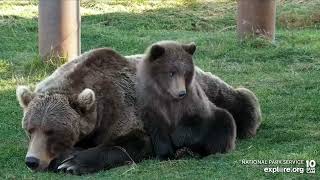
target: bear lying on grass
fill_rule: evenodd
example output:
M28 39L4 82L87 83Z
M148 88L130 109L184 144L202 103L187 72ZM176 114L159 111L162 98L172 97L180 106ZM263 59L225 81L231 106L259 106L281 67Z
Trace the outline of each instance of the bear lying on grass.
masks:
M59 68L50 76L38 84L34 92L23 86L17 87L17 96L25 115L21 124L30 138L28 151L26 157L26 163L29 168L35 170L56 169L60 162L54 162L58 159L68 157L69 160L62 164L58 169L76 174L89 173L122 165L133 159L136 162L148 157L152 154L149 139L143 128L143 124L136 115L136 95L134 86L135 82L135 64L128 61L123 57L111 49L97 49L86 53ZM74 148L80 148L85 150L73 152L70 157L63 155Z
M139 105L140 109L139 112L149 135L150 135L155 154L158 158L163 159L172 158L177 150L185 147L202 156L217 153L223 153L228 152L234 148L236 135L236 128L234 120L231 114L226 110L215 106L207 97L199 83L195 78L195 68L192 57L196 49L195 44L180 44L170 41L163 41L155 44L150 47L147 54L137 68L137 88Z
M78 174L89 173L122 165L133 160L137 162L154 155L149 137L143 127L143 123L138 116L137 94L135 89L136 79L136 66L144 56L123 57L111 49L97 49L88 52L60 67L51 75L37 85L35 91L31 91L28 87L22 86L17 87L17 97L24 113L22 124L30 139L26 161L28 167L35 170L57 169L58 164L60 170ZM260 123L260 107L253 93L244 89L234 89L213 75L204 72L197 68L195 77L209 99L219 107L227 109L233 116L236 122L238 134L242 137L254 136ZM59 160L64 160L62 164Z

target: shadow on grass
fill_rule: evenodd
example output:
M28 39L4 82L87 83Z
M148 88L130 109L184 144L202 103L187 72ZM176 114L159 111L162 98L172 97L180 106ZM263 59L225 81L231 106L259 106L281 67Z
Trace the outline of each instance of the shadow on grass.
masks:
M241 44L237 43L235 33L236 23L235 19L236 1L221 2L209 1L201 1L191 6L173 6L147 10L139 12L115 12L103 14L91 15L82 16L82 46L83 52L93 48L106 46L114 48L124 54L131 54L142 53L147 46L156 41L170 39L174 40L193 41L200 45L199 51L208 54L199 56L204 58L209 56L213 59L225 58L226 61L253 61L263 61L277 59L283 62L293 63L295 59L302 57L299 61L312 61L314 50L305 48L296 48L293 46L271 45L262 41L256 40ZM38 49L37 32L38 26L36 18L29 19L18 16L8 15L1 17L0 26L0 33L3 37L0 46L0 59L15 63L37 59ZM277 35L277 40L281 42L293 41L295 37L288 39L282 39L283 35ZM94 8L100 5L93 1L89 5ZM243 48L253 51L243 51ZM268 50L273 53L263 53ZM293 42L299 45L300 42ZM283 7L285 13L287 10ZM213 47L209 50L207 47Z
M233 12L218 16L220 10L214 11L208 8L220 3L199 3L195 5L186 7L184 6L170 7L144 11L141 13L135 13L131 12L127 13L123 12L119 12L104 14L84 16L82 18L82 23L83 29L82 34L84 47L86 44L86 35L93 35L97 36L94 40L96 44L103 44L99 40L99 34L95 34L95 30L100 29L105 32L111 29L117 30L113 32L121 34L124 32L145 31L151 30L160 32L165 31L215 31L223 28L227 26L234 26L235 22L233 18ZM30 19L14 15L5 15L0 17L0 33L1 37L0 52L0 60L6 60L14 63L26 61L37 58L38 51L38 39L37 35L38 29L38 25L37 18L32 18ZM14 5L21 6L29 3L18 3ZM170 38L163 37L160 39L168 39ZM116 42L120 44L125 42Z
M199 31L206 32L222 30L229 27L235 29L235 25L234 14L232 11L222 15L218 15L218 12L211 12L205 5L199 5L195 8L181 7L171 7L145 11L142 13L138 13L118 12L103 14L96 15L82 16L82 23L86 25L96 25L103 26L106 28L114 27L123 30L128 30L132 31L139 30L150 30L161 31L165 30L178 31ZM204 8L200 10L202 6Z

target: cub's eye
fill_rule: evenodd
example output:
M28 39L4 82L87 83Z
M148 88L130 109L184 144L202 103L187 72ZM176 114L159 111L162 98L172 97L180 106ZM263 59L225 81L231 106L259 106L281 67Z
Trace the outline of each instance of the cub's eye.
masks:
M169 77L173 77L175 74L175 72L170 72L169 75Z

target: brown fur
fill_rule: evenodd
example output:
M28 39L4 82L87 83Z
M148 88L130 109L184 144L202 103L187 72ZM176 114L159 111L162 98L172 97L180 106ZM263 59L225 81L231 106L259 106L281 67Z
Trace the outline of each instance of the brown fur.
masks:
M192 56L195 50L195 45L191 44L187 45L169 41L165 41L156 43L150 47L144 60L139 64L137 72L137 81L138 95L141 105L141 116L147 130L151 137L155 153L161 159L170 158L176 150L185 146L193 150L202 155L206 155L219 152L227 152L233 149L234 147L236 133L234 120L228 112L215 106L212 102L209 101L198 81L194 79L194 66Z
M38 84L34 92L25 87L18 87L17 92L17 96L24 111L23 127L31 138L32 143L35 137L34 134L42 134L36 137L46 137L44 141L46 158L39 154L32 154L32 157L38 158L42 163L34 170L43 170L49 167L49 163L74 147L85 149L84 151L80 151L73 154L75 157L61 165L60 169L68 169L68 171L81 174L82 173L94 172L103 169L109 168L123 164L130 160L131 156L135 161L139 161L151 154L148 147L148 138L145 134L142 123L136 115L136 97L134 85L135 79L135 64L130 63L123 57L110 49L97 49L84 54L59 68L50 76ZM113 147L120 146L129 151L126 153L119 149ZM35 148L31 142L28 150ZM91 166L87 168L82 168L82 166Z
M103 48L90 51L57 69L54 73L37 85L35 92L24 86L17 87L17 97L24 112L23 127L30 138L30 142L28 152L34 153L32 149L36 149L41 159L40 166L35 170L43 170L49 168L56 169L59 162L68 156L69 152L79 148L84 150L73 153L74 157L64 163L62 170L66 170L80 174L111 168L122 164L129 160L127 155L113 146L123 146L136 162L151 155L149 140L143 129L143 124L137 116L136 92L134 87L136 82L135 75L136 71L135 66L139 64L145 55L137 55L124 58L112 50ZM244 89L235 89L228 85L212 74L204 72L196 68L194 77L210 100L219 106L228 109L236 119L238 129L241 122L244 136L254 135L259 126L261 117L259 104L254 94ZM40 145L34 145L31 141L41 141ZM86 87L93 91L86 91Z
M235 88L231 86L222 80L218 77L209 72L205 72L198 67L195 67L195 78L211 102L212 102L217 106L228 110L233 116L236 122L237 128L237 137L242 138L247 138L254 137L261 123L262 118L261 114L260 105L258 99L255 94L248 89L244 88ZM141 55L127 56L127 59L138 64L145 58L146 54L139 54Z
M232 114L236 122L237 128L237 137L242 138L247 138L254 137L260 125L261 121L261 114L260 105L258 100L254 93L248 89L244 88L234 88L222 80L218 77L208 72L203 72L201 69L197 68L196 78L205 92L211 102L215 104L219 107L226 109Z

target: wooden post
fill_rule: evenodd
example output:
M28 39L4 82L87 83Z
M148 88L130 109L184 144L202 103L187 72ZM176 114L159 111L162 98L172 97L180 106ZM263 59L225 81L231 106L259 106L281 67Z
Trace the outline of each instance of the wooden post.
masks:
M238 0L238 8L237 27L238 35L241 40L245 39L247 37L258 36L263 37L272 41L274 41L275 37L275 26L276 0Z
M52 57L56 58L65 57L70 60L77 56L81 53L80 46L80 28L81 24L80 9L80 0L40 0L39 5L39 19L38 23L39 33L39 51L40 55L43 59L52 58Z

